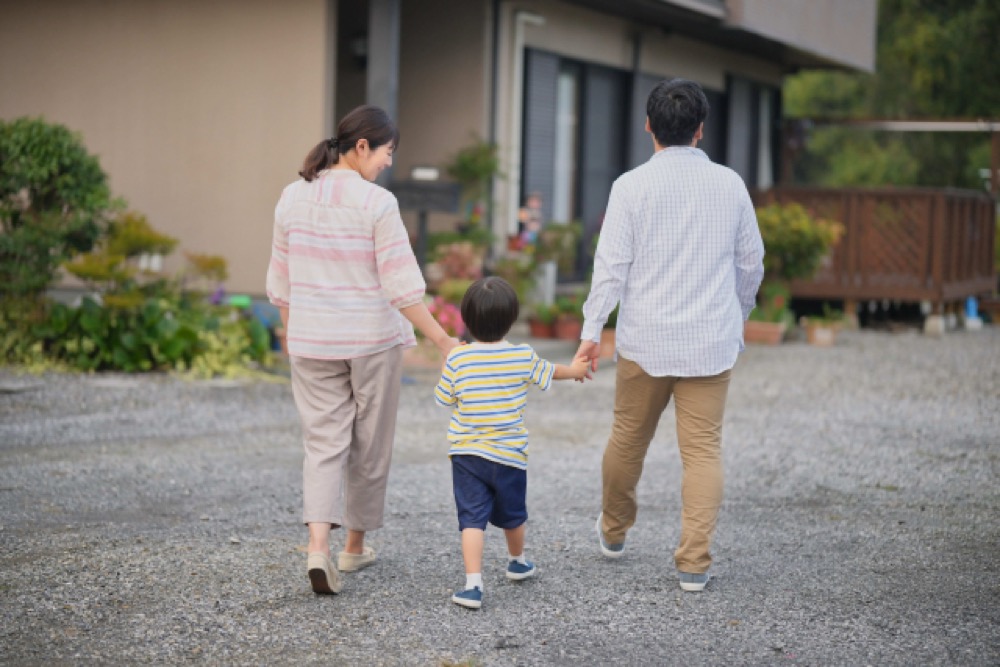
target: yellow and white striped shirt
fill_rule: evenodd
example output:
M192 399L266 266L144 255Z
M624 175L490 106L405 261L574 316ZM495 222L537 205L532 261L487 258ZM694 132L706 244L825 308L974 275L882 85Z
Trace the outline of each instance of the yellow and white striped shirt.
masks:
M549 389L555 368L553 364L539 357L528 344L513 345L506 341L494 343L474 343L457 347L450 352L435 391L435 400L440 405L454 408L448 431L448 439L451 444L449 455L475 455L506 465L522 469L527 469L528 434L523 417L529 383L534 383L544 390Z

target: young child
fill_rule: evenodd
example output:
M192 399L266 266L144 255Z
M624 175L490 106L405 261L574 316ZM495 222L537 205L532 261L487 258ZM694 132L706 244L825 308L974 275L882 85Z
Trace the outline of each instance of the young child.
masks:
M461 306L462 317L475 342L455 348L449 353L439 382L435 389L435 399L441 406L454 406L448 432L454 489L466 576L466 586L451 597L454 603L472 609L481 608L483 591L481 568L485 529L488 522L504 530L510 556L506 574L512 580L526 579L536 574L535 565L524 557L526 509L526 476L528 441L523 415L529 383L547 391L553 379L583 379L590 376L588 361L582 357L574 359L570 366L554 364L540 358L528 344L514 345L504 339L518 316L519 306L516 294L510 284L498 277L489 277L472 283L464 296Z

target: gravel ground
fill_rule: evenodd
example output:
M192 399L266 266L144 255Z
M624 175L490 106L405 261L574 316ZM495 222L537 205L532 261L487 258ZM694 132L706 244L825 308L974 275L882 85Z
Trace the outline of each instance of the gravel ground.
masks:
M0 369L0 661L4 664L131 664L144 663L402 665L995 665L1000 663L1000 328L931 338L913 333L848 332L829 350L791 342L775 348L752 347L741 357L732 384L724 434L727 488L714 551L713 580L701 595L680 592L671 559L679 524L679 465L671 410L664 416L639 487L641 511L621 561L603 561L592 530L599 503L599 468L611 418L614 371L606 365L591 384L563 383L531 397L528 420L532 433L527 554L539 565L539 577L518 584L505 581L503 538L499 530L487 531L484 609L474 613L449 603L452 588L464 582L444 442L448 411L432 406L433 373L410 370L403 390L386 526L370 536L380 562L348 577L344 594L330 597L312 595L305 574L305 529L299 524L301 460L298 421L287 383L229 386L157 376L16 375ZM557 360L570 356L573 346L548 343L539 350Z

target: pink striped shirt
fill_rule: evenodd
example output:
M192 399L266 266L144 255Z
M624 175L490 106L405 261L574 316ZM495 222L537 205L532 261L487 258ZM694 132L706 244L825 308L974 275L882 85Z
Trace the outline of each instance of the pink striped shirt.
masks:
M311 182L300 179L285 188L276 207L271 258L266 281L267 298L276 306L289 308L287 339L289 355L317 359L347 359L370 355L398 345L411 346L416 343L412 326L397 310L421 302L425 292L425 283L417 263L394 196L383 188L365 180L355 170L324 170Z

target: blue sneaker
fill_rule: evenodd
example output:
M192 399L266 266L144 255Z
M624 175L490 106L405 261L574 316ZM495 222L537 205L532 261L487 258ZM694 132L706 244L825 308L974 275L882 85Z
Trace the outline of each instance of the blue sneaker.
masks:
M624 552L624 543L608 544L603 536L602 525L603 512L598 516L595 528L599 541L601 552L606 558L615 559L620 558Z
M471 609L479 609L482 605L482 590L478 587L470 588L454 593L451 599L455 604Z
M703 591L710 578L709 573L689 573L678 571L679 583L682 590L690 592L699 592Z
M511 580L521 580L529 578L536 574L536 569L534 565L531 561L526 561L526 564L522 564L516 560L510 560L507 567L506 574L507 578Z

